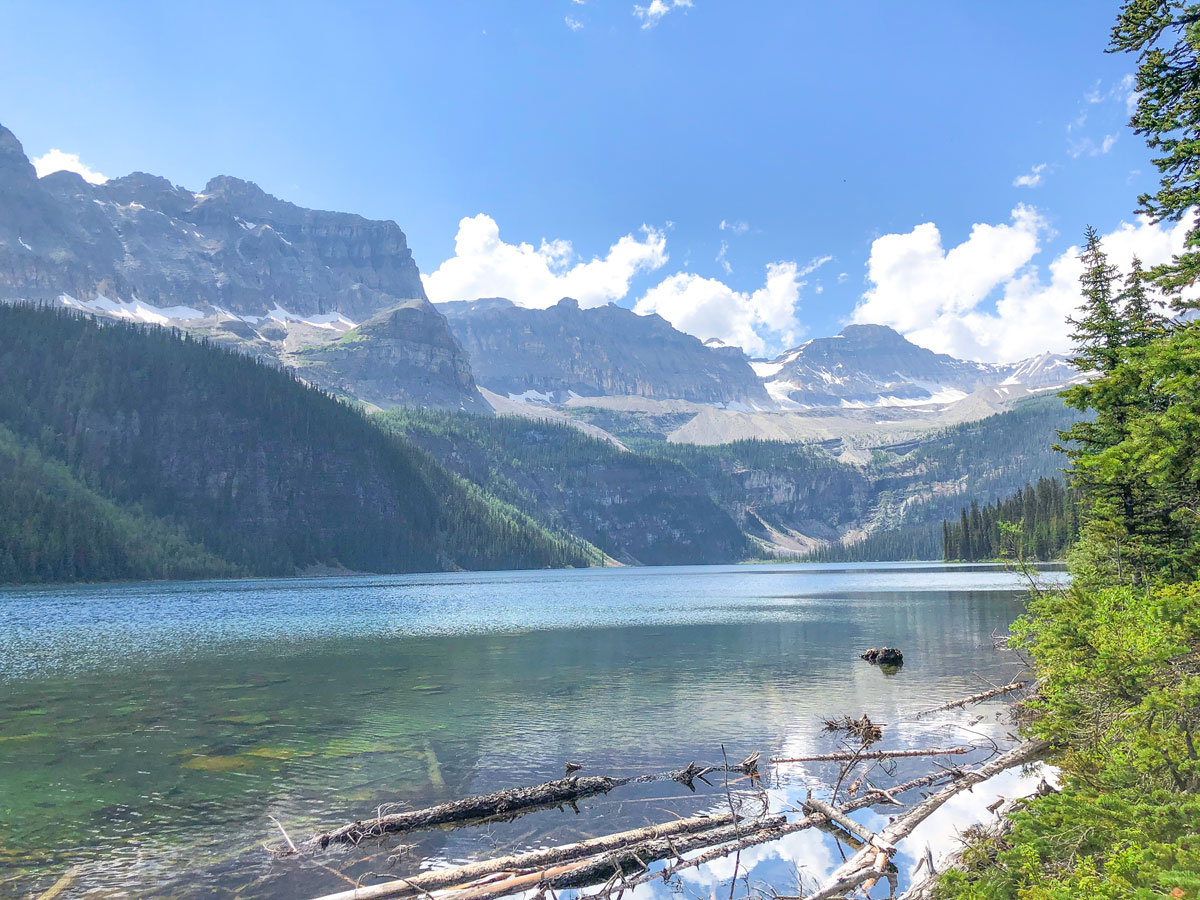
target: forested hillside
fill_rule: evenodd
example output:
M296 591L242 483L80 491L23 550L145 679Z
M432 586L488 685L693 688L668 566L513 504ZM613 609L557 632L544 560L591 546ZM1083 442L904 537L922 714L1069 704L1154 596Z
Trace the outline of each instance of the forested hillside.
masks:
M1040 478L1036 484L1028 484L1003 500L981 506L976 500L962 509L957 520L944 521L942 527L942 553L946 560L986 560L1004 557L1043 561L1061 558L1079 533L1078 498L1057 478Z
M515 510L446 471L419 449L372 426L361 413L298 381L287 372L166 329L100 322L68 313L26 306L0 306L0 414L7 500L0 523L6 580L90 579L217 574L290 574L311 566L342 566L353 570L394 571L576 565L598 560L595 550L575 538L551 534ZM38 519L21 513L36 506Z
M432 453L442 464L550 527L572 532L620 561L653 565L734 562L746 556L748 543L731 517L709 496L706 485L676 462L629 453L568 426L513 417L452 414L407 408L378 414L372 418L383 428L402 435Z
M839 561L940 558L940 523L971 501L989 502L1009 495L1030 480L1057 475L1065 461L1052 447L1058 433L1080 417L1057 397L1033 397L1015 409L937 433L924 440L874 451L869 461L861 465L842 462L820 448L780 442L746 441L710 446L641 441L634 445L643 453L680 462L704 482L719 504L752 536L786 545L790 537L795 540L795 550L814 560ZM800 537L833 543L814 545Z

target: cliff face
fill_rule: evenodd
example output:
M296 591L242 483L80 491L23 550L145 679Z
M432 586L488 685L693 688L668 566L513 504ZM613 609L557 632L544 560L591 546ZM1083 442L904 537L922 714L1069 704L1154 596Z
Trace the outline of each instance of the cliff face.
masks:
M445 327L445 320L428 304L415 301L380 313L330 343L302 349L287 356L287 362L303 377L332 390L343 392L384 409L399 406L418 406L486 413L491 409L479 394L467 358L455 338Z
M96 314L186 328L247 352L284 362L287 353L300 347L324 344L383 311L400 307L411 311L393 320L385 345L405 348L406 362L372 374L370 392L448 408L480 407L483 402L469 376L469 363L442 318L429 303L403 232L393 221L373 221L352 214L305 209L273 197L251 183L224 175L211 179L202 192L193 193L154 175L136 173L95 186L73 173L57 172L39 180L13 133L0 126L0 299L66 303ZM357 395L357 385L341 374L329 386Z
M756 371L765 378L771 395L786 406L815 407L840 406L902 406L936 402L951 403L984 386L1000 382L1005 376L999 367L957 359L919 347L888 327L876 325L851 325L835 336L811 340L768 363L755 363Z
M438 304L470 356L478 383L499 394L557 401L574 393L583 397L636 396L762 408L770 405L769 397L740 349L728 347L715 348L676 330L658 315L641 316L613 304L582 310L576 301L566 298L547 310L521 308L505 299Z

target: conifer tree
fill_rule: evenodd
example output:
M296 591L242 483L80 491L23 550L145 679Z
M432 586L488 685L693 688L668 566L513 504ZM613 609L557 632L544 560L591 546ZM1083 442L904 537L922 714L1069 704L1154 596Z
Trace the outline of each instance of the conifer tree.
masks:
M1148 215L1153 222L1178 221L1187 216L1193 217L1183 252L1150 273L1156 285L1174 298L1173 306L1178 310L1200 308L1200 300L1181 296L1181 292L1200 278L1200 174L1200 34L1200 4L1168 0L1127 0L1111 33L1109 52L1128 52L1138 54L1139 66L1136 77L1137 104L1129 123L1135 133L1144 137L1149 148L1161 154L1153 160L1161 175L1159 191L1139 196L1138 212Z
M1125 325L1124 344L1131 347L1144 346L1163 334L1166 324L1166 318L1154 310L1155 304L1148 295L1146 288L1147 274L1144 270L1141 259L1135 254L1132 259L1130 270L1119 298L1120 306L1120 313Z

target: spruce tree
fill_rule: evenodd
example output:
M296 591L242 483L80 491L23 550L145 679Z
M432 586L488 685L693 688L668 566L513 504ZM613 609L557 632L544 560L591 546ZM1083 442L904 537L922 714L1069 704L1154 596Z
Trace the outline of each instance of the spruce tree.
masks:
M1200 18L1200 4L1168 0L1127 0L1111 33L1109 52L1128 52L1138 54L1139 66L1136 78L1137 104L1129 123L1135 133L1144 137L1149 148L1161 154L1152 160L1161 174L1159 191L1140 196L1138 210L1155 222L1180 220L1185 216L1193 217L1183 252L1150 273L1157 287L1175 298L1172 305L1178 310L1200 308L1200 300L1180 296L1182 291L1200 279L1200 221L1195 210L1200 209Z
M1145 346L1162 335L1166 326L1166 318L1155 311L1155 303L1149 296L1146 289L1147 274L1144 270L1141 259L1135 253L1131 262L1130 272L1125 281L1123 289L1119 297L1121 317L1125 325L1124 344L1132 347Z

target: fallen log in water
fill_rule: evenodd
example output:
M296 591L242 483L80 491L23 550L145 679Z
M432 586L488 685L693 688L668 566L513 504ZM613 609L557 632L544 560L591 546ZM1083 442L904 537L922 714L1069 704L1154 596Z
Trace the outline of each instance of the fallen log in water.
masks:
M762 824L754 825L737 840L731 843L715 847L686 860L681 860L659 871L649 872L622 882L619 887L624 890L658 879L665 881L682 871L691 868L695 868L752 846L772 842L799 831L826 824L830 821L824 814L816 813L791 822L766 825ZM874 789L855 800L850 801L837 808L841 813L848 813L872 806L894 803L894 796L919 787L931 785L948 778L956 778L960 773L943 771L924 776L899 784L886 791Z
M977 748L966 746L959 746L951 748L941 748L881 751L842 751L803 757L783 758L771 758L770 763L775 764L805 762L852 762L866 760L883 760L887 759L966 754Z
M557 846L514 854L448 868L419 873L409 877L324 896L317 900L381 900L385 898L401 897L411 893L425 893L454 886L467 884L492 875L513 872L522 874L600 854L621 850L653 840L685 834L709 831L733 823L734 815L726 812L692 817Z
M1000 687L981 692L970 696L921 711L916 714L915 719L937 712L963 707L970 704L980 702L1025 688L1029 682L1023 681L1016 681Z
M1025 763L1044 753L1049 747L1048 742L1037 740L1025 742L978 768L964 773L952 783L926 798L906 813L896 818L878 834L881 843L894 846L952 797L997 774ZM805 900L829 900L862 885L867 894L877 880L887 874L887 866L892 855L873 845L867 845L832 874L820 890L808 896Z
M536 888L561 889L607 883L602 895L625 890L718 859L758 844L769 843L806 828L824 825L866 807L895 802L894 795L949 779L977 781L990 776L977 774L980 770L956 770L933 773L884 790L872 789L861 797L834 808L838 817L817 811L790 823L781 815L736 824L729 813L682 820L582 841L426 873L320 897L315 900L380 900L421 895L427 900L488 900ZM676 863L655 873L648 870L651 863L675 857ZM708 851L684 860L683 854L704 849ZM879 853L876 837L869 850Z
M367 837L406 832L443 825L515 816L533 809L551 807L607 792L629 780L600 776L574 776L533 786L508 789L423 809L389 814L363 821L358 821L318 835L309 841L308 845L323 848L332 843L358 843Z
M941 874L954 869L961 869L964 864L963 856L968 844L964 842L959 848L946 856L935 867L927 847L924 863L927 870L922 880L914 882L901 896L899 900L934 900L936 888ZM1007 801L996 810L997 820L990 825L982 827L973 839L997 840L1005 836L1013 827L1012 813L1025 804L1027 798L1014 798Z
M458 825L513 818L531 811L553 807L608 792L617 787L629 784L674 780L694 790L693 781L717 772L738 772L757 777L760 753L756 752L737 765L699 766L694 762L678 770L632 777L616 778L605 776L573 776L532 786L508 789L419 810L400 812L354 822L315 836L305 843L306 848L325 848L331 843L357 844L369 837L406 832L445 825Z
M704 847L736 840L743 831L736 823L697 833L645 841L616 852L589 857L565 866L520 875L510 879L478 886L466 885L459 889L450 889L430 895L437 900L487 900L534 887L555 890L612 882L622 887L629 884L623 876L630 873L645 873L651 863L674 857ZM785 817L777 816L762 820L761 824L771 827L786 825Z

